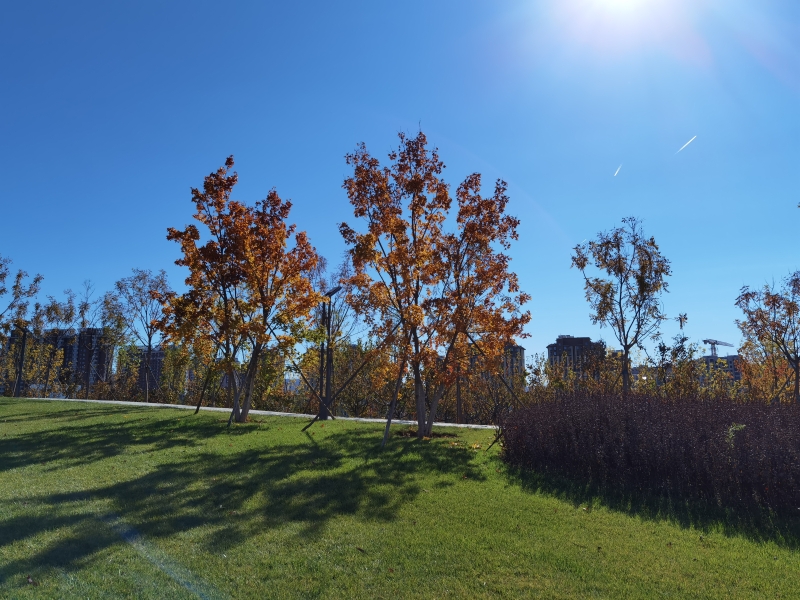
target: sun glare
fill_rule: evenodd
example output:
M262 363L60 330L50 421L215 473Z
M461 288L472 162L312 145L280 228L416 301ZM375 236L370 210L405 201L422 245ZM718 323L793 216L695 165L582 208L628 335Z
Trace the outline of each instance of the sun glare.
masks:
M604 7L610 11L629 12L644 8L648 3L653 4L652 0L592 0L599 7Z
M705 62L708 56L706 45L694 29L693 16L704 2L690 3L686 0L562 0L553 3L554 13L568 34L568 39L580 46L588 46L600 52L600 56L627 54L649 48L661 48L684 59Z

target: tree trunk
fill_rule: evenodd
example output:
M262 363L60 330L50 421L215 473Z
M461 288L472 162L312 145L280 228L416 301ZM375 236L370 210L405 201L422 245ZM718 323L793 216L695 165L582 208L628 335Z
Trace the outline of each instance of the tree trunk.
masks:
M90 392L92 363L94 358L95 345L96 344L92 343L89 350L89 354L87 362L84 376L84 380L86 385L85 396L86 399L89 399Z
M794 399L795 403L800 402L800 360L794 360L794 371L795 375L794 388Z
M438 408L438 404L440 400L447 391L443 385L439 385L434 393L425 429L425 435L430 437L432 433L432 428Z
M385 447L389 434L391 422L393 417L402 383L402 379L405 368L405 356L401 361L394 391L387 416L387 421L382 442L380 447Z
M425 436L426 420L425 393L425 389L421 377L420 366L418 363L413 365L414 375L414 388L416 403L417 420L418 424L417 433L417 438L422 438Z
M212 372L211 367L212 362L209 362L201 391L200 397L197 404L196 409L194 414L196 415L199 411L204 397L204 394Z
M52 364L54 357L54 351L50 352L45 373L44 390L43 397L47 398L48 391L49 377Z
M233 393L233 402L232 411L228 423L229 427L233 419L238 421L240 413L239 398L241 388L237 386L233 368L229 368L228 373L228 393L229 405L231 396Z
M629 354L629 349L623 347L622 366L622 392L623 398L627 397L630 387L629 359L628 358Z
M27 339L27 330L23 330L20 354L18 361L18 368L14 391L14 397L20 397L23 382L24 364Z
M245 397L239 417L237 418L237 422L246 422L251 408L252 398L256 376L258 372L259 363L262 350L261 344L256 344L253 349L250 362L246 374L246 379L242 387L245 392Z
M461 394L461 388L460 369L461 368L457 369L456 384L456 424L463 424L463 410Z
M146 403L149 403L149 390L150 370L150 366L152 351L152 347L151 342L148 338L148 344L146 353L145 366L145 389L146 397L145 399Z

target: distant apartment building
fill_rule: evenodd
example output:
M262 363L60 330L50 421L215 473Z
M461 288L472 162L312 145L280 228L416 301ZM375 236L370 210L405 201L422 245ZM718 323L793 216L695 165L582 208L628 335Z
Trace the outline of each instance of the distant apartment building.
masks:
M571 335L558 335L556 342L547 346L548 360L549 364L561 364L566 360L565 367L579 368L587 362L593 356L605 356L605 344L602 342L594 342L588 337L575 337Z
M98 382L107 380L111 374L114 355L114 348L106 339L102 328L86 328L76 331L72 329L53 329L46 330L38 340L52 346L63 353L60 364L52 366L57 370L58 379L62 385L74 384L81 388L86 385L91 386ZM19 348L22 340L22 333L18 330L14 330L9 337L6 352L13 346ZM4 382L3 389L4 393L11 388L8 382ZM24 380L20 382L24 388L31 383ZM61 392L50 389L47 394Z
M698 360L702 361L707 370L715 369L719 369L729 374L731 378L735 383L741 380L742 374L738 367L737 363L740 359L740 355L731 355L725 356L709 355L701 358Z
M506 378L510 379L525 375L525 348L515 344L506 345L503 357L503 368Z
M77 331L73 330L51 329L46 331L44 335L46 341L57 349L63 351L63 355L61 367L61 378L64 383L73 382L79 385L92 385L99 381L104 381L111 375L114 356L114 349L105 336L102 328L85 328Z
M503 376L508 380L512 380L525 374L525 348L515 344L506 344L501 362ZM487 376L492 375L486 371L483 365L483 357L478 351L473 349L470 358L470 370L484 370L483 375Z
M147 358L147 346L138 346L137 349L139 353L139 363L137 379L138 387L144 392L148 387L151 392L159 386L166 354L166 350L160 346L153 347L150 354L149 369Z
M106 339L102 328L86 328L79 331L77 337L77 348L74 372L80 385L86 384L90 386L98 382L107 380L112 371L114 348Z

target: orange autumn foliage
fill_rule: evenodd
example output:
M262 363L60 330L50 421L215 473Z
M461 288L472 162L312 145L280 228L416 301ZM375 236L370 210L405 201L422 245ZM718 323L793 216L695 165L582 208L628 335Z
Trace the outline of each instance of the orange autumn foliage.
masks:
M439 401L456 379L457 365L468 360L470 338L477 342L489 361L498 364L504 347L516 337L524 337L523 328L531 316L520 309L530 296L520 291L516 275L508 270L510 258L503 252L517 236L518 220L504 213L508 201L505 182L497 181L492 197L480 196L481 180L477 173L467 178L457 189L456 232L447 232L444 227L453 204L448 185L440 178L444 167L436 149L428 150L426 136L421 132L413 139L399 133L400 147L389 155L391 166L383 166L361 145L346 159L355 171L343 184L357 217L367 228L360 233L343 222L339 228L350 250L354 273L347 279L348 300L378 336L392 336L401 356L396 389L400 386L406 360L414 383L418 437L429 436Z
M224 166L205 178L203 189L192 189L192 198L196 207L195 220L207 230L208 239L200 246L201 232L195 224L181 230L169 227L167 239L180 243L183 256L175 262L190 269L186 280L187 292L181 295L171 294L162 298L166 306L162 327L170 338L206 347L228 377L233 397L232 419L245 422L251 405L253 389L262 353L269 347L285 349L293 346L301 329L297 325L309 317L311 309L321 299L312 286L309 278L319 259L305 232L296 232L296 226L287 223L292 203L282 200L274 190L251 207L230 198L239 176L233 171L233 157L229 157ZM236 376L237 360L245 358L246 370L241 380Z

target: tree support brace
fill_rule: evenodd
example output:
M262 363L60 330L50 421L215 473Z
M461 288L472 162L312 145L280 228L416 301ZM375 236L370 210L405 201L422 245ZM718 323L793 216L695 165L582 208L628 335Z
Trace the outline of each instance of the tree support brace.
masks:
M329 410L338 396L352 381L368 363L372 360L372 356L368 356L362 363L332 396L328 408ZM369 353L374 355L391 337L400 325L399 321L392 330L380 344ZM319 412L300 432L304 432L316 422L320 417ZM335 419L334 414L330 414L331 418Z
M519 404L520 402L516 394L503 376L503 375L498 373L498 376L511 394L515 401ZM486 452L501 439L503 435L503 430L502 426L498 425L498 431L493 442L486 448ZM466 334L470 340L482 355L486 358L485 354L472 336L467 331Z

